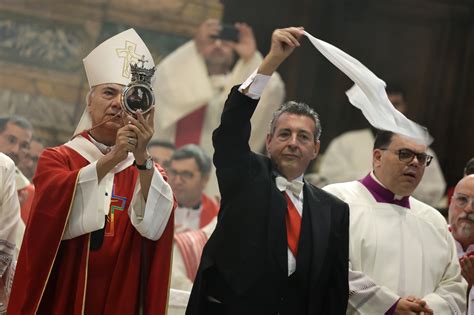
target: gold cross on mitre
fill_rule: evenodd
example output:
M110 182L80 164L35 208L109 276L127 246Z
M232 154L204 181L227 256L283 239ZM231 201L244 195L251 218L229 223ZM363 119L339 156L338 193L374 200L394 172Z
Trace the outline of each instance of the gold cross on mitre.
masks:
M130 66L131 63L135 64L139 61L141 61L141 57L144 61L144 56L141 56L135 52L137 46L136 44L129 41L125 41L125 47L123 48L117 48L116 51L118 57L124 59L122 74L124 78L130 78L131 75Z

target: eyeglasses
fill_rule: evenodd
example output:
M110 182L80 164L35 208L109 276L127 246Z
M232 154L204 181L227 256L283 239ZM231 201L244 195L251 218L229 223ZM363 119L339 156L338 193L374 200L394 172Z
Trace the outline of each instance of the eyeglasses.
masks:
M399 160L403 162L408 163L412 162L416 156L417 160L422 164L429 166L433 158L434 157L425 153L417 153L411 150L406 148L397 150L393 150L386 148L380 148L380 150L385 150L393 152L397 154L398 154Z
M453 199L452 199L456 207L463 209L465 209L470 203L471 205L471 209L474 209L474 197L471 197L463 194L457 193L456 192L453 196Z
M179 176L180 176L182 180L189 180L193 178L194 177L194 173L190 171L178 171L174 169L170 168L169 167L167 171L171 179L172 178Z

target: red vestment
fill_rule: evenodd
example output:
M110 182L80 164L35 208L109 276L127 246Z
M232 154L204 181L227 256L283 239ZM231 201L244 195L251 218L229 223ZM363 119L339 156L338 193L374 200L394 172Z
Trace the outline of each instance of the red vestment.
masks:
M106 230L109 230L110 218L114 221L113 234L107 233L100 249L95 251L89 249L90 233L68 240L62 240L71 208L80 169L90 163L74 150L64 145L59 147L46 149L41 156L34 180L36 191L30 215L30 220L24 236L19 258L8 310L8 314L98 314L137 314L142 300L144 314L165 314L168 296L173 230L173 212L167 223L165 230L158 241L152 241L143 237L133 226L128 215L128 210L138 176L136 168L131 166L115 174L112 200ZM140 285L144 286L142 291L144 299L140 299ZM163 170L158 169L166 180Z
M219 209L219 207L215 201L204 194L202 194L201 202L202 206L202 208L200 216L200 221L199 228L202 228L209 224L215 216L217 216Z

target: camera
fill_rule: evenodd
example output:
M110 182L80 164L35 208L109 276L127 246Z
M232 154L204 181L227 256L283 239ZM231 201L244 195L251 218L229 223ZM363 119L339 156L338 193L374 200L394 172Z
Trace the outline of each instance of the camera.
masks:
M235 26L230 24L222 24L221 27L221 31L216 35L212 36L212 38L217 39L219 39L229 41L238 42L239 40L239 33Z

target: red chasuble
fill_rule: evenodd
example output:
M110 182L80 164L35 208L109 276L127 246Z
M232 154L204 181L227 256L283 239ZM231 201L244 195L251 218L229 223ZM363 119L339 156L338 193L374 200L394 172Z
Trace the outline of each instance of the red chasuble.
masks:
M131 166L115 174L112 200L102 247L96 251L89 251L90 233L68 240L61 241L72 205L79 170L90 163L78 153L65 145L60 147L47 149L42 154L34 180L36 191L30 215L30 220L24 236L7 314L98 314L137 314L142 302L144 314L165 314L168 296L170 268L173 233L173 212L161 237L158 241L145 240L133 226L128 216L128 209L138 175L136 168ZM159 170L164 177L163 169ZM145 281L139 281L144 276Z

